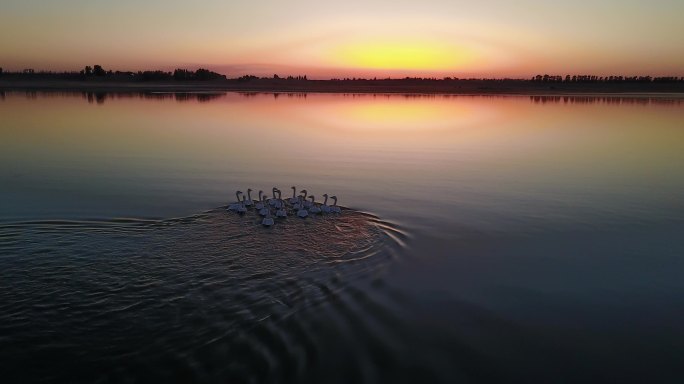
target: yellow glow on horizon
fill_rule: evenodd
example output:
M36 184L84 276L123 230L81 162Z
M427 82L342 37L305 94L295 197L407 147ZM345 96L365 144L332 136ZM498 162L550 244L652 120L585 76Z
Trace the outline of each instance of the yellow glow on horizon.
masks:
M367 69L404 70L424 70L428 71L461 69L475 61L475 54L466 48L431 42L364 42L348 44L336 49L332 57L335 62L344 66Z

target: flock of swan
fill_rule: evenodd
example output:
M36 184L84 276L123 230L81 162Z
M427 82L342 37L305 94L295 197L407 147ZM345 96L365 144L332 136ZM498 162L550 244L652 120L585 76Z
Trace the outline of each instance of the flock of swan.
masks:
M230 204L227 209L229 211L234 211L240 214L246 213L248 209L253 207L263 217L262 225L267 226L272 226L275 222L273 218L272 211L273 209L275 217L282 218L287 217L289 209L300 218L304 218L312 214L335 213L340 214L341 210L337 203L337 196L322 195L325 199L323 203L316 203L314 195L308 195L307 189L301 190L298 196L296 186L292 186L293 193L291 198L283 199L281 191L276 187L272 187L272 198L269 199L267 195L262 191L258 191L258 199L253 201L251 195L252 189L248 189L246 197L241 191L236 191L237 202ZM333 205L326 205L329 199L334 201Z

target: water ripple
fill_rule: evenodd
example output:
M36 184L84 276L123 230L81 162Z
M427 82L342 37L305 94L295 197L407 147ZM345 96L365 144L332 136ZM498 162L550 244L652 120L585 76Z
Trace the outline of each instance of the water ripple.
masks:
M336 338L366 338L370 340L392 340L392 317L385 308L356 285L382 280L383 270L399 255L408 237L400 228L369 214L345 209L342 215L281 219L274 228L261 228L257 216L228 214L223 207L194 216L164 220L128 219L73 221L29 221L0 224L0 357L9 370L4 377L81 382L115 382L145 379L173 381L284 382L314 380L324 347ZM362 362L368 352L359 343L357 367L360 377L369 373Z

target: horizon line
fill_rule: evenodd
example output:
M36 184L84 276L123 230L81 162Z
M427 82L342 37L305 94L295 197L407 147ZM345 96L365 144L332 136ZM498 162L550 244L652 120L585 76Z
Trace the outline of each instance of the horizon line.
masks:
M502 76L498 77L490 75L472 76L438 76L429 73L408 75L404 74L363 76L357 75L328 76L310 76L304 73L280 75L276 71L271 75L257 75L248 73L231 77L224 73L211 70L206 66L199 65L194 71L205 70L224 76L226 80L237 80L247 78L264 80L271 79L293 79L311 81L358 81L365 80L369 81L390 80L513 80L531 80L557 82L578 80L597 81L609 79L619 80L632 79L636 80L663 79L684 80L684 76L678 75L627 74L621 73L609 75L599 75L588 73L577 73L551 74L554 72L536 73L525 76ZM84 69L93 67L87 65L80 70L48 70L42 69L38 70L28 67L18 70L6 70L0 65L0 74L23 75L37 75L42 74L47 75L51 74L58 75L84 75ZM191 71L192 66L175 66L173 70L157 69L133 70L104 70L105 75L115 75L149 73L161 73L172 74L176 71Z

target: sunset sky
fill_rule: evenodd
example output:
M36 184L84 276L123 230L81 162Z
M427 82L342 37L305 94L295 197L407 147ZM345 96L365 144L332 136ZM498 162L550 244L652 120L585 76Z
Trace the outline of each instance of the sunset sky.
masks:
M107 69L121 70L190 68L207 67L232 77L245 74L306 74L314 78L357 76L460 76L526 77L539 73L561 74L586 73L601 75L619 74L684 75L684 21L684 0L664 0L543 1L537 0L506 1L416 0L346 1L306 0L293 1L257 0L250 1L200 0L105 1L99 0L4 0L0 6L0 67L10 70L29 68L52 70L78 70L85 65L101 64Z

